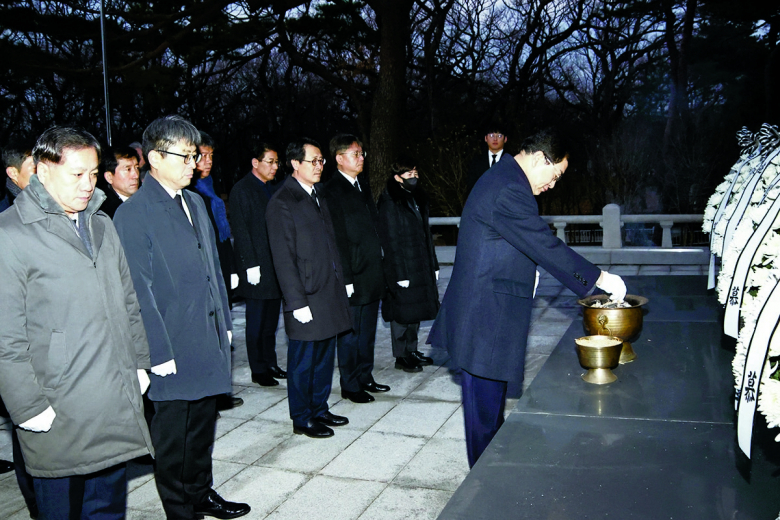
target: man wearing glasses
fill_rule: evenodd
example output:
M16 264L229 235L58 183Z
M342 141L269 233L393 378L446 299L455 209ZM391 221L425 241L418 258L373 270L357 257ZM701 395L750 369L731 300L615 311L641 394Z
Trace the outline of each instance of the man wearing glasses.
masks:
M367 403L376 400L370 393L390 391L390 386L376 383L372 374L374 363L374 348L380 299L384 297L384 279L382 261L382 249L378 232L379 222L378 213L368 184L360 181L365 158L361 142L353 135L337 135L331 140L329 148L337 163L337 171L325 186L325 196L332 216L336 242L340 255L346 289L349 297L352 330L338 337L337 348L341 391L342 397L356 403Z
M335 434L330 426L341 426L348 423L348 419L331 413L328 409L328 399L331 389L337 335L352 328L349 305L329 208L316 186L320 181L325 161L317 143L309 139L302 139L289 144L286 156L294 172L271 198L266 213L268 233L275 270L284 300L283 308L286 332L289 337L287 366L288 372L288 400L294 433L316 438L326 438Z
M626 286L620 277L601 270L574 251L554 235L539 214L535 197L552 188L568 167L568 149L555 131L542 131L524 140L519 155L506 157L475 187L464 208L452 276L428 340L433 346L447 349L455 365L460 368L468 463L473 466L504 421L504 409L508 380L523 385L525 353L535 293L536 270L539 265L581 298L597 287L621 301L626 295Z
M226 289L220 268L214 230L202 198L184 189L190 183L199 155L200 133L191 123L178 116L166 116L151 123L143 133L143 149L150 166L150 173L135 195L117 209L114 222L125 250L149 343L151 359L151 385L149 396L156 408L151 427L152 442L156 452L155 481L167 518L189 520L205 515L217 518L236 518L250 512L248 504L228 502L213 490L211 450L214 442L218 395L232 392L230 341L232 325Z
M276 332L281 304L281 293L272 261L266 221L266 210L271 197L279 185L273 184L279 167L278 153L269 143L260 143L254 147L251 162L252 170L235 184L230 194L230 221L234 239L234 248L239 277L239 285L235 292L246 300L246 341L252 381L262 386L275 386L279 384L278 379L287 379L287 373L278 366L276 350Z
M502 126L494 125L487 130L484 140L487 145L487 154L483 150L473 159L469 165L467 173L467 197L478 180L485 172L501 160L504 153L504 147L507 141L507 136L505 131Z

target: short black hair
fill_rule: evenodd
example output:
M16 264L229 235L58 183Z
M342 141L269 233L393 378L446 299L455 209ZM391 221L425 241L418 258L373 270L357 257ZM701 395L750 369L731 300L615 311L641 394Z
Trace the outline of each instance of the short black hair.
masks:
M329 149L331 156L335 158L339 154L345 152L353 143L357 143L362 148L362 143L355 135L349 134L338 134L331 139L329 145Z
M495 122L491 122L490 124L485 127L485 131L484 135L486 136L491 133L499 133L506 137L507 135L505 126L499 123Z
M113 149L108 149L105 155L105 162L103 171L108 171L114 174L120 159L130 159L134 158L140 161L138 154L136 149L130 146L121 146Z
M143 134L143 154L147 158L151 150L165 151L183 141L188 145L197 146L201 145L201 140L200 133L192 123L180 116L176 115L169 115L157 119L150 124L145 130Z
M201 141L199 146L207 146L214 150L218 149L215 141L207 132L200 131L200 135Z
M560 134L555 129L547 128L536 133L524 139L520 146L520 151L530 154L540 151L546 155L554 164L558 164L569 157L568 145Z
M11 167L21 170L21 166L27 158L32 156L32 147L27 143L20 141L13 141L4 147L2 153L2 159L6 168Z
M278 154L278 150L276 146L267 142L259 142L254 144L251 148L252 152L252 159L262 159L266 152L272 151Z
M400 156L391 164L389 177L393 179L395 175L400 175L415 168L417 162L412 158L408 156Z
M94 148L97 154L98 161L100 161L102 152L101 146L97 139L91 134L80 128L72 127L55 126L48 129L38 138L32 151L32 155L36 164L42 161L55 164L59 164L62 160L63 151L67 149L72 149L79 150L87 148Z
M309 138L303 137L289 144L286 151L286 157L291 167L291 161L295 160L300 162L304 160L306 155L305 149L305 145L309 145L317 148L321 150L321 148L318 142Z

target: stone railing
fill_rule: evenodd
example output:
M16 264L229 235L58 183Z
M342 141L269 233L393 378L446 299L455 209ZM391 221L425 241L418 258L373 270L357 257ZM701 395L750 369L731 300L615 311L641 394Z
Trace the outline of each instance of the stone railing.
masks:
M661 247L672 248L672 228L675 223L701 223L704 215L694 214L655 214L621 215L619 206L615 204L609 204L603 208L602 215L575 216L569 215L541 216L545 221L553 225L556 230L556 234L562 241L567 242L566 227L571 224L598 224L602 229L602 247L612 249L623 247L621 229L625 223L659 223L662 229L662 240ZM453 225L459 227L461 217L430 217L430 226L442 226Z
M599 225L602 229L594 231L594 235L601 235L601 246L584 246L579 243L571 243L572 247L594 263L605 264L695 264L702 265L708 263L709 255L706 247L674 247L672 230L673 224L694 223L701 223L704 215L694 214L661 214L621 215L619 205L609 204L603 208L602 215L579 216L563 215L541 217L555 228L557 236L566 243L575 242L567 239L566 226L571 225ZM656 223L662 227L662 240L661 247L624 247L621 230L625 223L633 224ZM461 217L430 217L430 226L459 226ZM437 253L440 262L451 262L455 255L455 246L437 246Z

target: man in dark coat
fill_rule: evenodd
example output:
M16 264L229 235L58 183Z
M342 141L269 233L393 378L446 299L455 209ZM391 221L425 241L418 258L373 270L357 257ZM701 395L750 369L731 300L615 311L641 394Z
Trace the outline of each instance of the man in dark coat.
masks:
M139 176L139 160L136 150L131 147L127 146L109 150L105 159L103 178L105 182L102 186L106 195L106 199L100 209L113 219L115 213L120 204L125 201L137 191L140 185Z
M331 214L348 296L353 329L337 337L338 362L342 397L356 403L366 403L376 400L369 392L385 392L390 390L389 386L376 383L372 374L374 363L374 348L380 298L384 295L384 279L382 267L382 249L378 233L378 214L368 184L361 186L362 171L365 158L361 142L353 135L338 135L330 141L330 151L337 163L337 171L324 187L323 192Z
M467 197L476 183L482 175L499 161L504 153L504 147L508 139L506 133L501 125L493 124L487 131L484 139L487 146L487 150L482 149L471 161L468 166L467 175Z
M334 433L328 426L340 426L348 423L348 418L335 415L328 411L328 398L331 390L336 336L351 328L349 306L329 209L325 200L317 194L316 185L320 180L324 162L318 143L307 138L290 144L287 149L287 157L294 171L269 201L266 217L274 266L284 300L283 312L288 338L288 400L294 433L317 438L331 437Z
M381 195L378 206L380 222L380 234L384 248L383 266L388 287L388 291L382 305L383 318L391 323L391 335L393 354L396 359L395 368L410 372L420 372L423 365L431 365L434 361L418 351L418 334L421 321L435 319L439 306L437 283L439 269L429 225L429 205L427 197L418 184L419 175L411 160L403 160L392 165L386 189Z
M151 167L149 174L136 194L118 208L114 221L126 252L150 345L152 381L149 396L155 406L151 432L157 458L155 469L156 485L168 519L193 519L201 514L221 518L235 518L249 513L249 505L226 501L213 490L211 454L215 432L217 395L229 393L232 387L230 340L232 325L226 289L221 275L214 232L202 199L186 190L199 157L200 134L192 124L178 116L168 116L151 122L143 134L144 153Z
M469 465L473 466L503 422L507 381L522 382L527 338L535 289L536 269L539 265L581 298L598 286L620 300L626 295L625 285L620 277L601 271L567 246L551 232L548 225L539 215L535 196L553 187L568 166L568 152L555 132L543 131L525 140L517 157L504 156L491 172L477 183L463 211L453 273L428 341L436 347L447 348L455 366L462 369L462 391Z
M279 163L277 151L269 144L261 143L254 149L251 172L236 183L230 194L230 221L234 239L234 246L239 282L236 293L246 300L246 339L248 360L250 365L252 381L262 386L274 386L279 384L277 379L286 379L287 373L278 366L276 350L276 333L281 305L281 293L273 266L266 221L266 210L271 197L278 187L271 183L275 178Z
M152 444L144 417L142 395L148 386L149 350L137 300L124 252L110 219L98 210L105 196L95 186L98 173L100 146L93 136L76 128L52 127L41 135L32 151L38 170L10 209L0 215L0 392L18 432L25 463L35 482L35 497L42 518L60 518L67 511L75 518L125 518L127 483L125 461L151 453Z

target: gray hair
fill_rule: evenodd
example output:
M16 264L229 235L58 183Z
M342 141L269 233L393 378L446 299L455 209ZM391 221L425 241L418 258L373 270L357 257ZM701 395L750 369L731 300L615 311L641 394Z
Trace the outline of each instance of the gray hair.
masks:
M183 140L186 145L198 146L202 143L200 133L192 123L178 115L169 115L157 119L150 124L145 130L143 134L143 155L148 158L148 153L153 150L162 151L166 151Z

